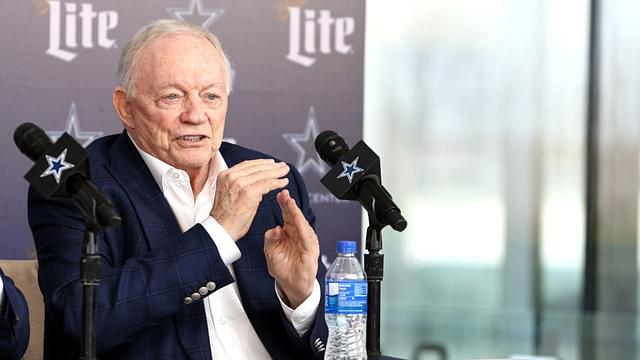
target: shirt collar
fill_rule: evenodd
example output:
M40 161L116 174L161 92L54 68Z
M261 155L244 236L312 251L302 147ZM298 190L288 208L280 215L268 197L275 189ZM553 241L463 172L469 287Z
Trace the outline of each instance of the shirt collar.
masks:
M149 169L157 185L162 189L163 187L163 179L170 170L179 170L163 161L146 152L139 147L129 133L127 131L127 134ZM221 171L228 169L228 167L223 157L218 150L215 155L217 158L213 166L210 167L210 171L207 182L212 189L215 185L215 181L213 181Z

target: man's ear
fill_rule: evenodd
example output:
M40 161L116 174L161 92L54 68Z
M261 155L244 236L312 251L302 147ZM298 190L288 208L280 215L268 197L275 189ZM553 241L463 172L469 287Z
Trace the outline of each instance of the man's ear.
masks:
M125 88L119 86L114 89L112 96L112 100L114 108L118 116L126 129L129 130L133 129L134 127L133 119L131 111L131 103Z

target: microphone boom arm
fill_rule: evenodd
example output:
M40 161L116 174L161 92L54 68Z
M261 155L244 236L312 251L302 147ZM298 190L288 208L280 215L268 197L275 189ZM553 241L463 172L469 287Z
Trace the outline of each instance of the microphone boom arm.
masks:
M360 203L366 210L369 216L370 223L384 226L388 224L396 231L403 231L407 225L407 221L402 215L397 205L393 202L391 194L382 186L379 175L374 174L367 174L360 179L358 185L358 199Z

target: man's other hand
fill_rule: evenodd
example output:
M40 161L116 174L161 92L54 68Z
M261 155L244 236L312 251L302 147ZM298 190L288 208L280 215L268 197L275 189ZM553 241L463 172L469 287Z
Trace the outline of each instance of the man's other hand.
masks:
M277 196L277 201L282 211L284 226L277 226L265 232L265 245L264 250L269 272L276 280L278 285L287 297L290 307L297 308L312 292L318 267L319 247L317 235L304 216L287 190L282 190Z

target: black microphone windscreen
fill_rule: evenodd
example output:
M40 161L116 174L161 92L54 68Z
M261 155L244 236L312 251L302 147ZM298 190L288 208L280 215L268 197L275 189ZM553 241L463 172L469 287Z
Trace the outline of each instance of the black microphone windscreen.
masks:
M332 166L336 164L340 157L350 150L342 137L335 132L330 130L325 130L317 136L314 143L317 151L321 158Z
M36 161L44 155L49 147L53 145L50 139L41 128L34 124L26 122L17 127L14 133L14 141L20 151L30 158L31 160Z

